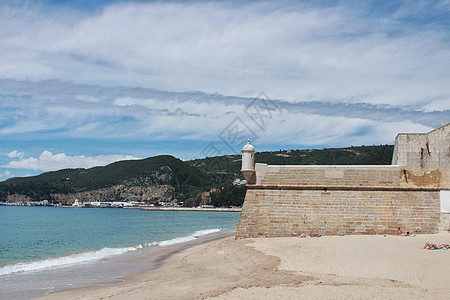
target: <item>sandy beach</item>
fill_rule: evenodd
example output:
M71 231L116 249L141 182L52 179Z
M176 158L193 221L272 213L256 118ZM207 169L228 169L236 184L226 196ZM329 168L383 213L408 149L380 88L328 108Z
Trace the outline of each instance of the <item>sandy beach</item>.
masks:
M110 285L70 290L48 295L43 299L301 299L398 299L417 298L426 299L447 298L450 293L450 250L426 250L422 248L426 242L439 243L450 243L450 233L442 233L433 235L401 236L328 236L317 238L269 238L236 240L231 237L186 249L167 258L159 268L146 272L125 277L123 283Z

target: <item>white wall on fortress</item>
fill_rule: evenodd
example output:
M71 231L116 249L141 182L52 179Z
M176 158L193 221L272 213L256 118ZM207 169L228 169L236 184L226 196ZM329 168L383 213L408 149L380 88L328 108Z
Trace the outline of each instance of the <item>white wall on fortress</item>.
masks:
M422 133L401 133L396 136L392 164L404 167L414 167L431 168L448 167L450 163L449 156L450 146L450 122L428 133L420 134Z
M444 213L450 213L450 191L445 190L441 190L440 193L440 202L441 212Z

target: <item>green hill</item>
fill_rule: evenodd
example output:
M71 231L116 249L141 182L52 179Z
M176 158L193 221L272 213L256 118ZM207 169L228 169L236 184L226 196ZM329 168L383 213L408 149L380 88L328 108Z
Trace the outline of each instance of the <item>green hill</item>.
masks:
M178 195L186 197L190 196L202 191L202 188L214 185L213 179L205 173L174 157L170 156L158 156L140 160L119 161L103 167L96 167L88 169L67 169L51 172L44 173L37 176L27 177L12 178L0 183L0 199L4 201L6 195L15 193L25 195L34 200L51 199L51 195L55 193L60 193L64 194L101 189L120 184L128 185L147 186L168 185L173 187L174 193L174 198Z
M341 148L318 149L310 150L285 150L266 152L257 152L254 160L258 163L266 163L272 165L390 165L392 160L393 150L393 145L381 145L379 146L364 146ZM241 155L228 155L187 161L188 164L201 169L209 173L222 174L225 178L227 175L240 176L241 160Z
M241 155L231 155L207 158L188 161L183 161L172 156L163 155L140 160L133 160L116 162L106 166L87 169L67 169L44 173L37 176L12 178L0 183L0 201L12 201L11 195L21 196L29 200L58 199L72 199L70 195L76 194L82 197L100 197L104 200L130 199L151 202L178 200L184 201L190 205L197 205L201 203L207 203L212 199L214 203L222 205L242 203L246 188L231 186L231 182L237 178L243 178L240 172L241 162ZM290 150L256 153L256 162L271 164L295 164L324 165L329 164L336 165L340 164L353 165L387 165L391 163L393 146L389 145L382 146L368 146L312 150ZM236 197L240 199L233 199L227 202L226 197ZM210 197L208 192L214 190Z

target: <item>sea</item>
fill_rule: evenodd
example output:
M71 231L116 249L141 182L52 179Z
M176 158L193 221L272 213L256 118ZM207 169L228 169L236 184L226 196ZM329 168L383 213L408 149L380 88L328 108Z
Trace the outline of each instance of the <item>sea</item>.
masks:
M49 293L74 288L115 283L121 281L121 277L153 269L159 266L167 256L194 245L221 238L234 235L240 215L239 212L191 211L152 211L135 209L97 208L0 206L0 299L30 299L43 296Z

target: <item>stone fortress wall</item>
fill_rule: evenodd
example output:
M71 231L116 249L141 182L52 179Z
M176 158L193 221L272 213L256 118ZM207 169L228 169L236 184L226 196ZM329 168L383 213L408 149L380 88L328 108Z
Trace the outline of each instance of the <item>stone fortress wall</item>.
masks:
M425 134L399 134L396 138L392 165L382 166L323 166L254 164L254 148L248 144L243 148L243 173L247 180L247 191L237 231L237 237L264 237L297 236L304 234L340 235L353 234L394 234L400 227L404 232L419 233L432 233L449 229L450 217L450 153L449 149L450 131L450 123Z

